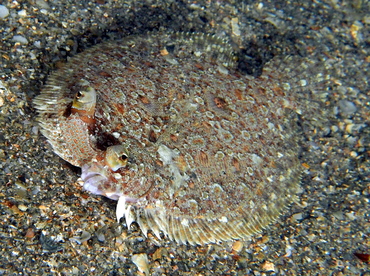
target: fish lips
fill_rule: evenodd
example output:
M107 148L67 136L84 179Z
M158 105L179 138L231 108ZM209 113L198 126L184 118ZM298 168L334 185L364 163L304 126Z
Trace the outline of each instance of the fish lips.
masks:
M86 165L88 164L81 166L82 171L81 175L81 179L84 181L83 188L88 191L94 194L99 195L104 195L103 189L102 185L108 181L108 178L104 172L104 168L95 164Z

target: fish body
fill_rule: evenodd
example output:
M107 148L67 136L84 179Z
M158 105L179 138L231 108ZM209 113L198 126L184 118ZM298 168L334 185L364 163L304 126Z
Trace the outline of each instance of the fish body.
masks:
M261 76L255 78L238 71L238 58L229 42L216 37L202 34L157 33L139 36L133 36L117 41L100 44L77 55L51 76L41 93L34 102L39 113L38 117L42 130L56 154L73 165L81 168L84 188L92 193L117 200L117 218L125 217L128 225L136 220L145 234L150 230L160 237L160 232L179 243L202 244L234 239L243 239L263 229L276 219L296 197L300 175L300 164L298 158L297 96L289 82L289 76L275 60L265 66Z

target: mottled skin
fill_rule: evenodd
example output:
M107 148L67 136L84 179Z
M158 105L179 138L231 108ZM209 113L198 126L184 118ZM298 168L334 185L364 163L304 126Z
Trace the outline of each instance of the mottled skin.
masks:
M296 117L297 105L296 95L291 87L296 86L300 78L289 79L289 70L282 70L282 65L275 62L268 64L259 78L252 78L236 70L236 58L228 44L220 39L206 35L170 34L153 34L130 37L120 41L102 44L76 56L61 69L52 75L40 96L35 100L43 132L57 154L72 164L81 167L84 188L95 194L100 194L119 201L117 212L118 218L125 216L128 224L136 220L145 234L150 228L157 236L161 230L171 238L181 243L200 244L224 240L244 238L264 228L278 217L295 198L300 172L298 158Z

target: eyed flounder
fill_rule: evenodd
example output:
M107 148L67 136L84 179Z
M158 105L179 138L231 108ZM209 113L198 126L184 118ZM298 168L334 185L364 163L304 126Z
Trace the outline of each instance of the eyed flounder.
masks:
M131 36L119 41L103 43L75 56L62 68L51 75L40 95L34 100L41 128L56 154L73 165L82 168L81 176L86 190L118 201L117 208L117 218L125 217L128 226L135 220L146 235L149 229L160 238L160 232L179 243L202 244L234 239L242 239L260 231L277 218L296 197L299 182L300 168L298 157L296 117L297 101L293 83L298 81L296 77L290 79L289 72L275 60L265 66L261 76L254 78L239 70L241 61L229 43L217 37L200 34L173 33L169 34L157 33L139 36Z

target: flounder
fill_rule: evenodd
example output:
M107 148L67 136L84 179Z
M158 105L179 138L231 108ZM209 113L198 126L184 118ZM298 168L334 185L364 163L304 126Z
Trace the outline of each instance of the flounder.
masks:
M127 37L118 41L103 43L75 56L60 69L51 75L41 93L34 101L39 114L38 118L42 131L56 154L73 165L81 168L84 189L94 194L117 200L117 218L125 217L128 227L135 220L145 234L150 230L159 237L163 234L179 243L202 244L234 239L243 239L263 229L276 219L296 198L300 176L300 164L298 158L297 96L293 88L298 77L290 79L289 70L285 70L280 61L271 61L264 67L261 77L252 77L239 70L239 55L228 42L218 37L202 34L170 33L157 33Z

